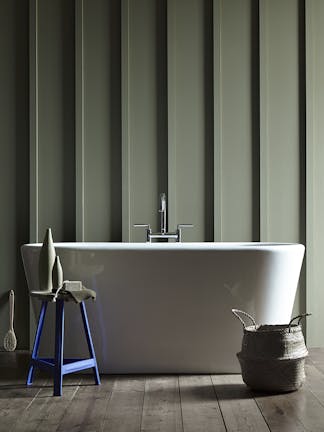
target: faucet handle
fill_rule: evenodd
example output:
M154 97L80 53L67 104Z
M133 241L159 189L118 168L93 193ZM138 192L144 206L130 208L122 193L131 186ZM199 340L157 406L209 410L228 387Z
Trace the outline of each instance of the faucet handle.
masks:
M182 240L182 228L190 228L195 226L192 224L178 224L177 226L178 238L178 242L181 242Z
M152 232L150 224L134 224L133 227L138 228L146 228L146 241L148 242L152 241L150 239L150 236Z
M151 230L150 224L134 224L133 227L140 228L138 227L142 228L146 228L150 230Z

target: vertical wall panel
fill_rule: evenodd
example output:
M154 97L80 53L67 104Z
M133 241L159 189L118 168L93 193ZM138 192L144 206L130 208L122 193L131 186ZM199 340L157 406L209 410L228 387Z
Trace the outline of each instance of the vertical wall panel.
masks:
M299 101L300 103L299 82L300 75L299 66L299 0L288 0L284 2L277 0L262 0L260 6L260 140L261 206L260 210L261 220L261 241L286 242L299 242L301 238L301 193L300 151L301 143ZM302 286L300 292L296 295L295 312L304 309L305 293Z
M38 67L38 0L30 0L29 5L29 166L30 170L29 189L29 242L39 242L39 195L38 176L39 172L38 151ZM36 318L33 313L29 313L29 340L28 347L30 347L37 324ZM30 298L29 300L29 312L32 307Z
M29 73L30 77L29 86L29 118L30 122L29 133L29 138L30 142L29 146L30 154L29 158L30 162L30 191L29 195L30 209L30 242L37 242L38 240L39 211L38 206L38 139L38 58L38 25L37 0L30 0L29 17Z
M299 189L300 185L299 162L300 143L299 130L299 80L298 31L298 0L261 0L260 5L260 73L261 159L261 241L299 241Z
M121 241L121 152L120 148L121 134L120 87L120 6L118 1L92 0L84 0L83 27L84 107L84 221L84 239L90 241Z
M127 242L130 238L131 228L130 205L130 194L131 190L130 181L131 177L130 172L130 133L129 123L130 117L129 102L129 72L129 53L130 47L129 24L129 0L123 0L121 4L121 85L122 115L122 199L122 240Z
M85 195L84 172L84 167L85 163L84 156L84 88L84 24L84 4L83 0L76 0L75 3L75 154L76 194L75 198L76 210L76 241L84 241L85 235L84 229L85 227Z
M150 0L141 0L134 2L125 0L123 4L122 25L123 43L122 64L123 84L123 155L124 161L123 182L124 203L123 212L124 228L123 239L133 241L144 241L146 232L132 227L134 223L150 223L155 231L158 227L158 200L160 192L168 192L164 190L160 190L163 186L159 180L159 164L165 165L164 161L167 157L167 147L166 142L162 142L159 137L160 127L157 116L163 109L157 102L162 100L158 97L164 75L156 67L161 63L157 57L164 54L164 49L157 46L157 40L163 45L164 41L157 33L157 29L162 33L164 12L158 9L158 3ZM156 27L156 18L160 24ZM166 67L165 61L162 67Z
M211 64L207 63L212 54L212 48L205 36L206 32L212 40L211 23L208 18L212 16L211 2L204 2L196 0L176 0L168 2L168 134L169 156L169 228L174 229L177 223L194 223L194 228L188 229L184 234L184 240L189 241L213 240L213 216L210 204L212 197L213 171L208 161L212 158L212 124L208 122L213 94L213 87L212 82L205 82L206 76L210 77ZM209 94L205 89L209 85Z
M307 163L307 265L307 311L314 313L307 325L307 341L310 346L323 346L323 316L324 292L323 288L324 272L323 259L324 225L324 197L323 193L324 185L324 125L323 121L324 105L324 55L323 51L324 37L324 29L323 25L324 15L324 3L320 0L306 0L306 39L307 67L306 71L307 81L307 153L306 157Z
M38 3L36 11L38 24L37 29L37 61L38 91L37 95L38 117L37 127L38 143L38 198L39 238L42 239L46 228L52 226L54 238L58 241L75 239L75 156L74 152L75 142L75 132L74 61L74 1L49 1L45 0Z
M29 241L29 182L28 95L28 0L17 2L10 0L0 1L0 53L1 57L0 78L0 124L1 134L0 147L1 151L0 164L0 173L1 177L0 186L1 215L0 234L0 337L1 345L9 326L9 292L12 288L15 292L16 300L15 309L16 313L15 328L18 344L18 349L25 349L28 345L28 294L20 254L20 245Z
M252 67L258 57L258 53L255 41L258 36L256 23L258 19L258 11L253 1L237 0L216 0L214 8L215 65L214 69L215 83L215 215L215 240L232 241L247 241L256 240L255 227L258 223L254 216L254 209L259 206L258 197L253 195L254 187L253 182L258 182L258 160L253 153L259 145L255 140L254 130L259 128L258 119L254 114L253 104L258 101L253 100L254 90L258 88L258 79L252 82Z
M221 116L222 112L222 87L221 72L222 68L221 57L221 43L222 27L221 22L222 0L214 0L213 5L213 99L213 113L214 119L213 123L214 141L213 163L214 179L214 195L213 199L214 203L214 241L222 241L222 227L223 223L222 216L222 165L221 161L222 153L222 130L221 126L222 120Z

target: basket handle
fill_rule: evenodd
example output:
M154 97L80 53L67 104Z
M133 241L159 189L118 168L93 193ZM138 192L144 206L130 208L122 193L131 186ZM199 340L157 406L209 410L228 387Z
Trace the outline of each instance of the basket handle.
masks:
M291 321L290 321L288 326L289 330L290 333L291 331L291 326L294 320L298 319L298 323L297 324L299 325L302 319L313 314L309 313L304 313L299 315L298 315L291 319Z
M244 329L246 328L246 324L245 322L239 314L241 314L250 319L255 327L256 329L257 325L253 317L249 314L241 310L237 309L232 309L232 313L239 319L242 324Z

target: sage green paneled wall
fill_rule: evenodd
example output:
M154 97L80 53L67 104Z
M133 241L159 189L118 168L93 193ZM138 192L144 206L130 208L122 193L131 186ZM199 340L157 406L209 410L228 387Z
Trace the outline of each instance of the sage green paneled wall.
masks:
M0 147L1 151L0 162L0 199L1 203L0 222L0 346L9 327L9 318L8 297L10 289L14 289L16 294L16 316L15 327L17 334L19 347L27 347L29 331L28 320L28 297L25 283L22 263L20 257L20 245L29 241L29 140L28 131L29 127L28 86L28 1L18 1L9 0L0 2L0 54L1 58L0 73Z
M158 197L160 192L168 192L170 230L178 223L192 223L196 226L184 233L184 241L278 241L307 243L307 259L295 305L295 311L306 309L314 313L306 330L310 345L323 345L321 309L322 287L321 245L324 234L324 198L322 194L322 167L324 163L322 123L324 78L322 57L324 8L321 0L30 0L0 2L2 66L1 71L1 171L3 180L0 187L2 205L0 295L0 340L6 331L8 289L15 287L19 300L16 326L21 348L28 346L28 307L18 248L21 243L41 240L46 227L51 225L56 241L143 241L144 232L133 227L133 223L150 223L155 230L158 226Z
M324 225L324 196L323 192L324 186L324 125L323 121L324 105L324 55L323 51L324 33L323 21L324 15L324 3L320 0L313 0L306 3L306 80L306 97L307 101L306 132L306 164L307 230L307 280L307 292L306 303L309 310L313 312L313 316L307 327L307 337L311 346L323 346L323 315L324 293L323 286L324 274L323 257Z

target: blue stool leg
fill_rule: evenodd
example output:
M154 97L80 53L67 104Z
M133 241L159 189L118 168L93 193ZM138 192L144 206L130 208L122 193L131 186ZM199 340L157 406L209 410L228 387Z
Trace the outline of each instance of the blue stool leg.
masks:
M62 380L63 376L62 372L63 358L64 336L64 300L56 300L56 318L55 341L55 357L54 362L55 366L54 371L54 396L62 396Z
M94 359L95 365L92 369L94 374L95 382L98 386L100 383L100 378L98 370L97 364L94 347L93 344L91 334L88 320L85 306L84 302L81 302L80 305L81 312L87 341L90 356Z
M40 342L40 340L43 328L45 315L46 314L47 306L48 303L45 301L43 301L41 307L38 322L32 353L31 358L32 360L36 359L38 354ZM31 362L28 372L27 379L27 383L26 381L27 386L31 385L33 381L34 367L34 366Z

